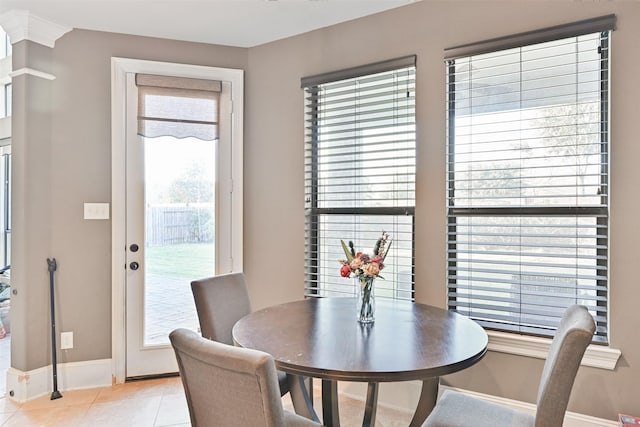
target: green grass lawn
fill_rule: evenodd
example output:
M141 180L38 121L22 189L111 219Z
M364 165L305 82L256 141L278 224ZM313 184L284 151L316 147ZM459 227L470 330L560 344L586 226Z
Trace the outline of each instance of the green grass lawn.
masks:
M177 278L192 279L208 277L214 275L214 245L212 241L211 243L194 243L176 244L146 248L145 256L146 258L145 265L147 274Z

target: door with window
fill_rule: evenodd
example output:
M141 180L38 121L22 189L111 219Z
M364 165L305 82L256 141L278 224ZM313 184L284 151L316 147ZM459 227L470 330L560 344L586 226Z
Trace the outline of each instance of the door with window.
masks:
M229 256L224 243L228 233L220 230L229 224L221 209L228 205L229 192L219 185L221 174L227 172L229 160L229 150L223 147L229 146L231 115L229 105L230 83L219 81L137 73L127 73L126 166L126 378L177 372L176 360L168 338L169 333L178 327L198 331L199 324L190 287L190 281L230 270L227 260L219 261L221 256Z

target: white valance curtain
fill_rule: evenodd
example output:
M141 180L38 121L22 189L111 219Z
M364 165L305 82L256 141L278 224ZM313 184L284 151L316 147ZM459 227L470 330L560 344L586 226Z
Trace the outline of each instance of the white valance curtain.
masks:
M171 136L177 138L195 137L202 140L211 141L218 139L219 107L219 100L222 85L220 81L142 74L136 74L136 84L138 88L138 134L147 137Z

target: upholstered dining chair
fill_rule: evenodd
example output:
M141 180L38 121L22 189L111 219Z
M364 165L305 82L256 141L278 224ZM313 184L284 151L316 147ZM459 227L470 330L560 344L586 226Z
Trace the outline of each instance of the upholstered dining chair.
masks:
M443 393L436 406L423 425L423 427L461 427L465 426L484 427L510 427L515 426L562 427L563 421L576 374L585 351L592 339L595 329L595 323L585 306L572 305L564 313L552 343L542 374L538 390L536 411L533 415L475 398L459 392L447 390Z
M232 273L191 281L191 287L194 298L202 336L205 338L229 345L233 345L232 328L237 321L252 311L248 290L244 273ZM285 372L277 371L281 395L284 395L290 390Z
M317 423L295 414L284 410L280 396L274 360L269 354L255 350L236 347L203 338L193 331L181 328L171 332L169 336L176 355L180 374L186 396L192 427L219 427L319 427Z

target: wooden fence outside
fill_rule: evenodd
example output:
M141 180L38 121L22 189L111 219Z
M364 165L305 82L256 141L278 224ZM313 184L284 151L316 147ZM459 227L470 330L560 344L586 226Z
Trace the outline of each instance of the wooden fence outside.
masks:
M214 239L214 221L213 204L181 205L167 205L147 206L145 224L146 242L147 246L154 246L172 244L210 242Z

